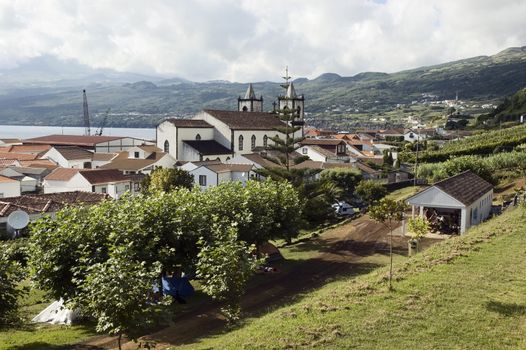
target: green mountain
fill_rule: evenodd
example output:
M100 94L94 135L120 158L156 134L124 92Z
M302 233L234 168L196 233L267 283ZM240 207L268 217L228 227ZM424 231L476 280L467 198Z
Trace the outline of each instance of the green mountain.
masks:
M82 89L87 88L92 122L95 126L107 109L111 108L108 126L152 126L167 116L180 115L190 115L204 108L237 109L236 97L245 93L246 84L217 81L198 83L176 78L165 79L106 71L100 72L95 70L78 74L78 66L74 70L74 79L66 80L63 73L57 81L50 80L50 74L44 75L46 80L41 79L36 83L31 83L31 74L35 74L36 68L31 66L32 73L19 69L15 72L0 72L4 78L10 78L0 83L0 123L9 124L54 125L82 125ZM327 109L349 114L358 111L390 111L398 104L408 104L413 101L453 99L457 93L464 100L500 102L504 97L512 94L526 85L526 47L510 48L492 56L482 56L394 73L366 72L347 78L333 73L326 73L313 80L302 78L295 80L296 92L306 95L306 109L312 119ZM264 96L266 109L272 109L272 102L281 89L277 82L259 82L254 84L255 92ZM14 84L18 76L25 84Z

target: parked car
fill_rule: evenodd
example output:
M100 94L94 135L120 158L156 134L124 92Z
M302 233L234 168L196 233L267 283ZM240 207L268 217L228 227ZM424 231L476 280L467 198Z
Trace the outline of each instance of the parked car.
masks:
M342 201L335 203L332 206L336 212L337 215L344 216L350 216L355 214L355 212L353 208L349 203Z

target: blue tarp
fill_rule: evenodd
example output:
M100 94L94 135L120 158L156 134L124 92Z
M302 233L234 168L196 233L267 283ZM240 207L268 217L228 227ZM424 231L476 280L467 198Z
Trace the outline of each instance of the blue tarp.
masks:
M187 277L166 277L166 276L162 278L163 294L168 295L175 296L176 292L180 297L188 297L193 296L195 292Z

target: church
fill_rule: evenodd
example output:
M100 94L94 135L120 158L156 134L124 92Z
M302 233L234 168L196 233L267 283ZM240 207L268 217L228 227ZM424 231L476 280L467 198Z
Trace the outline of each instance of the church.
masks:
M272 142L271 138L278 136L284 139L284 135L276 129L287 125L277 117L277 111L265 112L263 105L263 96L257 98L252 85L250 83L243 98L238 97L238 110L232 111L205 109L190 119L182 119L172 118L164 120L156 127L156 142L158 147L179 161L195 161L218 160L225 162L239 155L254 153L255 149L267 148ZM303 137L304 113L304 96L297 95L292 81L285 84L286 90L286 95L278 96L278 105L280 110L290 109L295 111L298 117L291 124L303 127L295 133L294 138Z

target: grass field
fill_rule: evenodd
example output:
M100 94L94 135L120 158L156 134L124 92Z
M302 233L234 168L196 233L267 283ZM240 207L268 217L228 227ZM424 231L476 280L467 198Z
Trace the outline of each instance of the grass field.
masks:
M526 216L522 209L515 209L471 230L466 236L449 239L408 260L398 262L395 267L394 291L388 292L385 282L386 269L382 268L363 276L329 284L298 302L272 312L258 319L248 320L237 329L173 349L285 349L308 348L339 349L353 348L364 349L526 349L526 275L526 247Z

